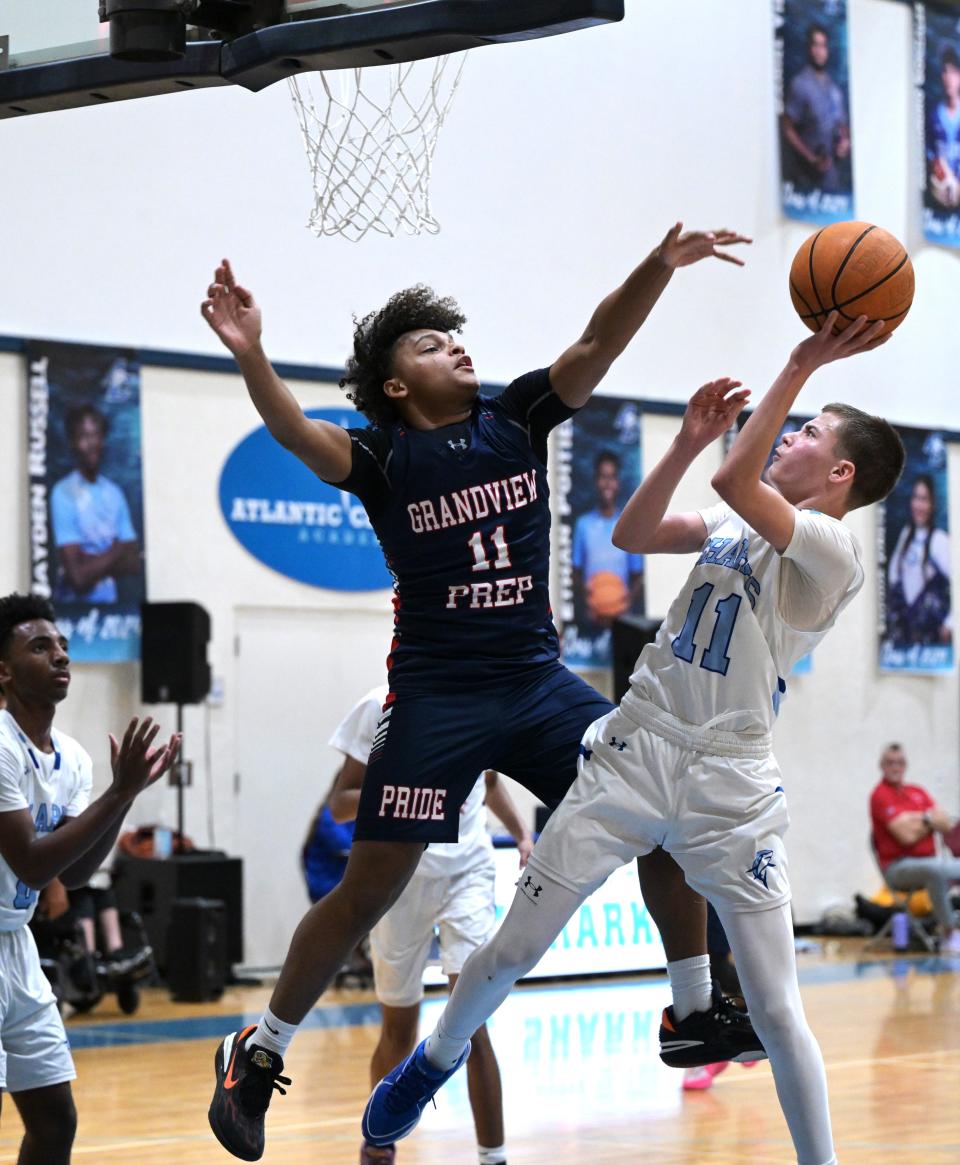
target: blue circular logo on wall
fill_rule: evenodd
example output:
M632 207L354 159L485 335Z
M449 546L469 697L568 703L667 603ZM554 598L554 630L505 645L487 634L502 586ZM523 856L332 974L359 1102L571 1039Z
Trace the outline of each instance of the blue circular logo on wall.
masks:
M225 463L219 482L220 505L225 521L241 545L265 565L292 579L319 587L347 591L366 591L393 587L392 577L384 564L383 553L362 504L351 493L320 481L309 469L275 441L262 425L238 444ZM353 410L311 409L305 415L345 427L357 427L360 418Z

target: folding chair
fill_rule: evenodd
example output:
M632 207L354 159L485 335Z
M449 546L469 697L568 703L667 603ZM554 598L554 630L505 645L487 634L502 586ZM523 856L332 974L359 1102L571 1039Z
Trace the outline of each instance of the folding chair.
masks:
M880 865L872 830L869 836L869 847L876 861L885 885L891 893L893 902L893 912L876 935L865 944L864 950L871 950L882 945L888 940L893 945L893 931L894 919L898 913L904 913L908 921L910 937L916 940L929 952L937 952L937 941L924 927L923 920L909 911L909 902L912 891L899 890L890 885L883 869ZM928 914L926 918L932 917Z

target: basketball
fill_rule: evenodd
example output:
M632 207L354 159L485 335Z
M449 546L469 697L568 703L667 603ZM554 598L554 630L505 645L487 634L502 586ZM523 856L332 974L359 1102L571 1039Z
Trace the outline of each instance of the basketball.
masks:
M587 596L589 609L593 618L599 620L613 619L625 613L629 606L629 596L627 585L620 576L610 571L598 571L590 577L587 586Z
M886 324L885 332L891 332L903 322L912 303L915 283L912 263L903 245L885 229L863 222L847 221L826 226L807 239L797 251L790 271L790 292L793 305L803 322L813 331L819 331L831 310L841 312L836 330L841 331L863 314L872 322L882 319Z

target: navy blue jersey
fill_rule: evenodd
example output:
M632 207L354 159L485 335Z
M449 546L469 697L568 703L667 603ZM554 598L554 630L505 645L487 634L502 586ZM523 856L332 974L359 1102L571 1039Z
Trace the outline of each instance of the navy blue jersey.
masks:
M469 685L516 674L517 667L554 661L560 652L548 594L550 518L546 465L548 431L574 412L552 391L547 368L517 378L498 398L477 397L468 420L433 430L412 429L402 423L349 431L354 446L351 473L339 486L355 494L365 507L395 579L395 637L390 659L390 680L393 691L436 690L438 686Z

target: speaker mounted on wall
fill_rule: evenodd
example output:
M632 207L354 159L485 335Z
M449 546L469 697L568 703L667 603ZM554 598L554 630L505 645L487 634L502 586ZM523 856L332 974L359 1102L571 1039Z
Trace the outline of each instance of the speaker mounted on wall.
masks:
M615 619L612 628L613 683L613 698L618 703L629 687L630 676L635 669L637 659L644 647L655 639L663 620L639 616L625 615Z
M211 671L207 659L207 646L211 633L211 621L208 612L195 601L148 603L141 604L141 699L144 704L169 703L184 705L201 703L209 694L211 683Z

